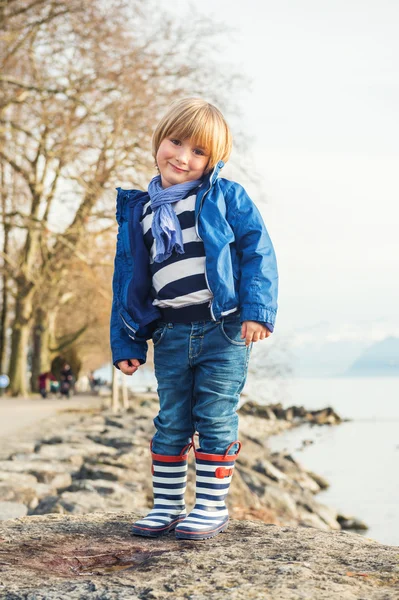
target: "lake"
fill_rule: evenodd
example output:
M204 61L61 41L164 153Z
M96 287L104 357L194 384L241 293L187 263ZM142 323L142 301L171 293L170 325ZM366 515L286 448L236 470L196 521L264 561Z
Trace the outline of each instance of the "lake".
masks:
M261 403L270 401L270 395L279 399L285 408L291 405L303 405L309 409L318 409L331 405L339 415L353 420L338 426L328 426L318 427L306 425L270 438L270 447L275 451L285 449L306 468L326 477L331 487L317 495L319 501L338 509L340 513L358 517L369 526L366 536L388 545L399 545L399 378L306 378L269 381L256 379L248 382L246 393ZM302 440L310 440L314 443L302 448Z

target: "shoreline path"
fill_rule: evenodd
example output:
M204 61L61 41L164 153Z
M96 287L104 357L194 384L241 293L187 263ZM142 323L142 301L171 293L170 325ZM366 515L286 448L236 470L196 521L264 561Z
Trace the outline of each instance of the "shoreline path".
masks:
M4 441L12 441L17 438L22 439L25 431L39 428L41 422L55 416L60 412L87 409L98 407L103 404L104 398L100 396L88 395L73 395L70 399L62 399L52 398L44 399L36 397L30 398L18 398L0 397L0 439L4 444Z

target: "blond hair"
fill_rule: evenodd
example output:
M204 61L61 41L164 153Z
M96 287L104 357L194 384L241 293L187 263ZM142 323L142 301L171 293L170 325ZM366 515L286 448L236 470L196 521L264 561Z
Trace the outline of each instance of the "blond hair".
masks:
M175 136L179 139L192 139L199 146L204 147L209 154L209 161L205 172L210 170L221 160L226 163L229 158L232 148L232 135L229 127L221 112L213 105L199 98L187 98L174 101L168 111L157 125L152 138L152 152L155 160L161 142L167 137L171 135Z

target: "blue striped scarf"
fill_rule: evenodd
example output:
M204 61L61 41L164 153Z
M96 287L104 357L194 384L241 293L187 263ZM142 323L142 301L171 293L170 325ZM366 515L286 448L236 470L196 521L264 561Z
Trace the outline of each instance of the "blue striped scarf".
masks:
M196 187L201 183L201 179L174 185L164 189L161 183L161 176L159 175L151 180L148 187L148 191L151 203L151 208L153 212L152 233L154 237L156 253L154 261L159 263L168 259L174 250L179 254L184 254L184 250L181 227L176 214L170 204L183 198L190 191Z

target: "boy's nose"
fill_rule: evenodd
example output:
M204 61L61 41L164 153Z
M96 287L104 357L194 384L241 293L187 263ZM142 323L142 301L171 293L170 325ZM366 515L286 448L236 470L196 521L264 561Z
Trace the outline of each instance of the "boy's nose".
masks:
M188 155L187 151L183 148L179 148L178 152L176 157L179 162L182 163L186 164L188 161Z

